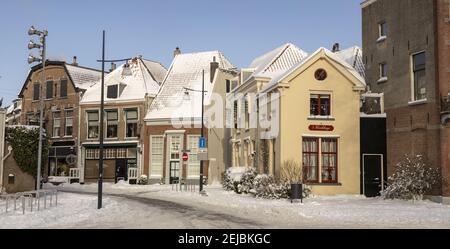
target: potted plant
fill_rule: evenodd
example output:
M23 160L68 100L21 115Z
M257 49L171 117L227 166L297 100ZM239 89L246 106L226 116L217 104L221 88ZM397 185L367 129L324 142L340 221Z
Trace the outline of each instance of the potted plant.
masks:
M299 163L293 160L289 160L284 162L283 163L281 169L281 179L283 182L290 183L291 187L290 198L291 196L291 202L293 202L297 200L303 201L303 175L302 168Z

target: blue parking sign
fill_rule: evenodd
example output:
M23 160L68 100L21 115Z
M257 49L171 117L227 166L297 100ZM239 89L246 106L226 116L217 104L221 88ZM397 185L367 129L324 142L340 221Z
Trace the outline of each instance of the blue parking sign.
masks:
M204 137L200 137L199 140L199 148L201 149L205 149L206 147L206 138Z

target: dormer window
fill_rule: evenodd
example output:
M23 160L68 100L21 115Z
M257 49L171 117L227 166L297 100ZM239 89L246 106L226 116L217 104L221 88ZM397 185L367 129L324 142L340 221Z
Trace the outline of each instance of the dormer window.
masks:
M117 99L118 97L118 85L109 85L107 89L107 98L112 99Z

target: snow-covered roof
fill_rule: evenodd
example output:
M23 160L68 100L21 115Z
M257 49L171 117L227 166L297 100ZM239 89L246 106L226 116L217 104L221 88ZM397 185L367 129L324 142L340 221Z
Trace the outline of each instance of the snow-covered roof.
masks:
M204 69L205 75L205 106L209 101L214 84L210 82L210 64L215 59L219 65L219 69L229 70L235 68L224 56L221 52L217 51L180 54L175 57L164 81L159 93L153 102L146 116L145 120L171 119L171 118L180 117L200 118L202 107L201 99L202 81L202 72ZM185 89L191 89L190 91Z
M311 59L315 57L318 53L323 53L331 59L340 64L354 76L360 82L361 86L365 86L365 80L363 76L351 65L346 62L343 58L347 58L345 56L339 55L325 48L321 47L313 53L299 62L290 69L284 73L272 78L270 82L263 87L262 92L268 91L277 84L282 81L296 70L305 64Z
M154 96L159 92L160 85L154 78L146 66L143 59L137 57L120 66L105 77L105 103L129 101L135 101L144 100L146 95L150 96ZM98 81L87 89L80 103L83 104L100 102L101 96L101 81ZM121 93L114 99L107 98L107 87L111 85L118 85ZM156 71L160 74L162 70L159 67ZM152 65L152 70L158 67Z
M257 58L251 63L250 68L254 68L255 70L251 77L275 77L289 70L292 66L296 64L309 55L304 51L293 44L287 43Z
M155 80L157 82L160 84L162 83L167 73L167 69L160 63L155 61L144 59L142 59L142 61L147 69L151 74Z
M101 80L101 71L100 71L93 69L77 66L70 64L65 63L65 67L66 67L68 72L76 87L82 89L86 89L91 85L97 81Z
M363 57L362 50L359 46L354 46L347 49L336 52L336 54L350 65L363 77L365 77L365 66L363 61Z

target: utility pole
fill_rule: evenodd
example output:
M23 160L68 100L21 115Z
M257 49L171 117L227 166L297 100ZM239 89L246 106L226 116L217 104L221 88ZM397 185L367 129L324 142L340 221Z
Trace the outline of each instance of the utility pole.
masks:
M201 137L204 138L204 97L205 93L204 88L205 75L205 71L203 69L202 74L202 106L201 125ZM201 160L200 163L200 175L199 190L201 194L203 191L203 160Z
M102 199L103 177L103 165L104 143L104 134L103 130L104 124L104 85L105 57L105 30L103 30L102 56L102 70L101 91L101 97L100 118L100 130L99 128L100 135L100 139L99 150L100 148L99 157L100 155L99 163L99 167L98 188L98 209L102 209Z

